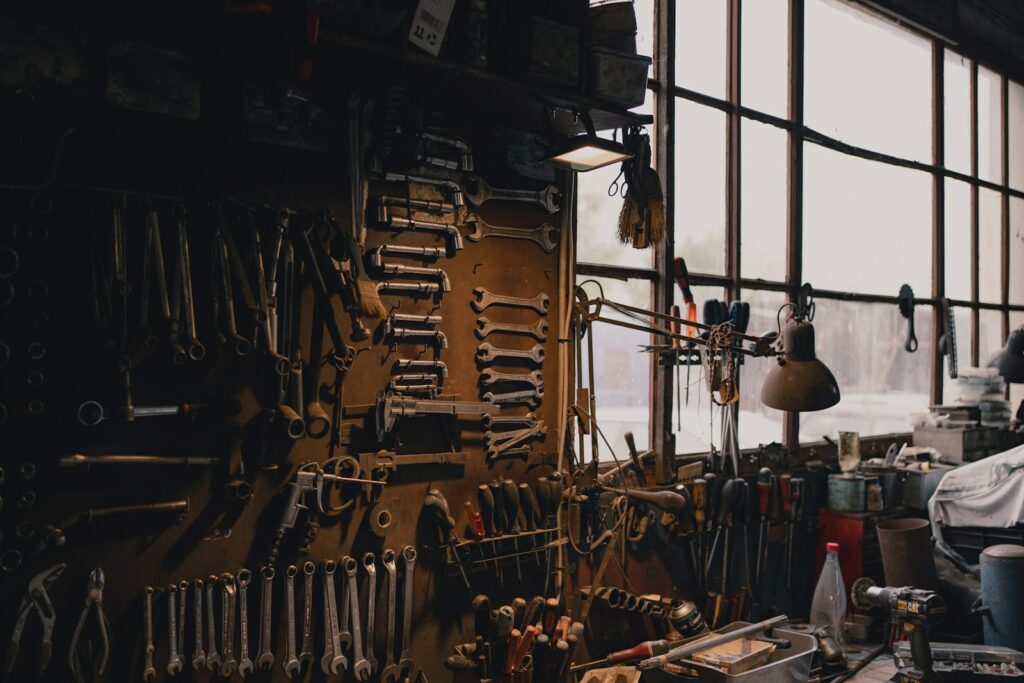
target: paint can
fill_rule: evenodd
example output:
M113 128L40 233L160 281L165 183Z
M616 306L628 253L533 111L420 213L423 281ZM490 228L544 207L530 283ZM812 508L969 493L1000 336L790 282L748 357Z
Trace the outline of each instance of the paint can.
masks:
M844 512L864 512L866 496L866 478L857 474L833 474L828 477L827 497L829 509Z

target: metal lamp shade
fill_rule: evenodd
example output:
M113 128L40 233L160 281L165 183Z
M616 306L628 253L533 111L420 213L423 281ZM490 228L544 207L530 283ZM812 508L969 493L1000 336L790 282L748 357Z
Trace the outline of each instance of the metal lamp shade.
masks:
M795 412L807 412L823 410L836 405L840 399L839 387L833 375L826 365L815 357L814 327L808 322L790 322L783 331L783 357L778 360L778 364L770 370L762 385L761 400L766 406L781 410Z
M1009 335L1005 347L988 363L989 367L996 368L1005 381L1011 383L1024 383L1024 328L1018 328Z

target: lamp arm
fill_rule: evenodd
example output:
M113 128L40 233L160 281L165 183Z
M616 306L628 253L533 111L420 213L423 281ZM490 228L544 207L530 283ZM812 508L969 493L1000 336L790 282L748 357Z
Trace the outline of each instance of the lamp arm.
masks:
M678 333L653 325L644 325L608 318L598 315L592 315L587 317L588 322L599 322L661 336L672 339L678 339L696 346L707 346L707 340ZM761 342L752 350L737 345L732 348L732 352L755 357L763 357L780 355L778 351L770 344L769 340L758 338L752 338L756 342ZM742 335L733 335L739 337Z

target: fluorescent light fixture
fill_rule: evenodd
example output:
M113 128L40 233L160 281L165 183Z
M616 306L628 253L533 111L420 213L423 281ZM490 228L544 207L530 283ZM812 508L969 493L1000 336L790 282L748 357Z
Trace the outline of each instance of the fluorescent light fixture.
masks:
M577 172L586 172L628 159L633 156L621 143L601 138L596 135L591 117L587 112L578 114L586 129L586 133L572 137L556 147L553 153L543 161L554 166Z

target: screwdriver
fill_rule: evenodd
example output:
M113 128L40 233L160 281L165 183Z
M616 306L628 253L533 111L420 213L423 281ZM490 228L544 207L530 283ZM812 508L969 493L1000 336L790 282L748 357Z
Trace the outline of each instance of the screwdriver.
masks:
M433 519L444 536L444 542L448 544L455 562L468 590L472 589L461 560L461 556L457 546L459 539L455 531L455 522L451 515L446 499L437 489L431 489L424 500L424 509Z
M739 477L732 480L736 482L736 501L733 507L732 522L734 526L741 527L740 535L743 545L743 561L744 583L739 592L739 597L734 604L736 608L732 613L732 620L743 619L744 589L749 593L750 576L749 567L749 546L747 530L749 503L749 487L747 481Z
M670 648L670 641L663 640L645 641L630 648L613 652L603 659L574 666L570 668L570 672L587 669L657 656L666 653Z
M705 515L706 495L706 480L701 477L692 481L692 490L693 516L696 529L697 546L695 554L691 543L691 551L694 556L695 579L698 584L698 595L702 592L702 578L703 574L700 570L703 556L703 532Z
M689 276L685 261L682 257L675 257L674 262L674 273L676 281L683 295L683 300L687 307L687 320L691 322L696 322L697 318L697 309L689 282ZM695 327L687 326L686 336L695 337L697 332Z
M671 340L671 345L674 351L676 394L676 417L677 431L682 431L682 408L683 404L680 399L682 396L680 365L683 354L681 353L682 341L676 337ZM689 393L689 379L690 375L689 354L686 354L687 364L687 378L685 390L685 397L686 405L688 405ZM675 334L680 334L682 330L678 321L670 321L669 326L670 331ZM681 315L679 305L672 305L670 309L670 315L674 318L679 318Z
M703 476L706 482L705 501L705 512L704 547L708 549L708 536L715 525L718 507L718 495L717 476L712 471ZM707 587L708 583L707 569L708 557L702 557L702 567L704 570L704 581L703 586Z
M495 502L489 486L485 484L478 485L478 500L480 505L482 521L488 537L494 538L496 534L495 521L494 516ZM500 562L497 558L497 551L493 544L489 544L491 548L494 558L494 563L495 573L498 579L501 580L501 569Z
M546 529L550 528L550 521L552 502L552 496L550 482L547 477L542 477L537 478L536 487L536 499L538 503L539 523L540 527Z
M488 485L494 502L494 524L496 535L501 536L508 530L506 523L504 497L501 480L495 480Z
M758 539L757 554L755 558L755 582L759 582L762 564L762 555L767 555L765 546L769 522L768 515L770 508L770 502L773 486L773 476L771 470L763 466L758 473L757 485L758 493L758 504L761 520Z
M518 580L522 580L521 563L519 552L518 536L522 530L519 521L520 502L519 489L513 480L506 479L502 481L503 500L506 516L506 529L512 536L513 549L515 556L516 574Z
M467 521L467 526L473 536L477 539L481 539L485 537L485 528L482 516L475 508L472 502L467 498L463 505Z
M799 519L802 508L802 494L804 482L803 478L792 478L790 485L790 492L791 500L789 510L789 514L790 524L787 532L786 547L786 570L785 568L787 590L791 587L791 579L792 557L794 539L795 531L795 527Z
M678 513L686 508L686 500L683 496L676 492L671 490L649 491L632 489L628 491L621 489L605 487L606 490L624 494L633 499L646 502L670 513Z
M534 495L533 489L526 483L520 483L518 487L519 493L519 497L525 523L526 530L531 532L536 531L537 527L538 513L538 503ZM534 558L538 568L540 565L540 554L536 551L537 543L537 534L530 534L530 543L534 550Z

